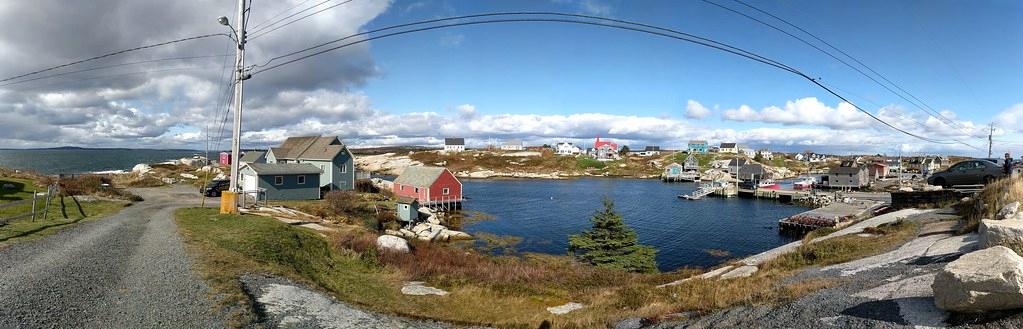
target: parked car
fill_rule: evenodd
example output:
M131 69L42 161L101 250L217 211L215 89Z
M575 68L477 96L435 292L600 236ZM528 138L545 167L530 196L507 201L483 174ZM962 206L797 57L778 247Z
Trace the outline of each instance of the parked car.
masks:
M976 185L989 183L997 179L1005 176L1003 169L994 162L987 160L968 160L957 163L944 171L938 172L929 177L927 181L929 185L936 185L946 187L957 185Z
M211 197L220 197L223 191L225 191L229 189L230 184L229 180L211 180L207 185L201 192L206 196Z

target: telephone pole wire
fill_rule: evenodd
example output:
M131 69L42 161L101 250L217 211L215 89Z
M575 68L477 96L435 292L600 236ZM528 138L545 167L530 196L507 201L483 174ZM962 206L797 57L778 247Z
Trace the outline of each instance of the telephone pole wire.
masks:
M235 23L237 28L231 27L229 20L222 16L217 19L219 23L232 29L236 48L234 99L234 118L232 136L230 167L229 193L225 194L222 200L221 213L237 213L239 185L240 134L243 105L243 82L252 76L245 72L245 52L247 15L248 9L245 0L238 0L238 10Z

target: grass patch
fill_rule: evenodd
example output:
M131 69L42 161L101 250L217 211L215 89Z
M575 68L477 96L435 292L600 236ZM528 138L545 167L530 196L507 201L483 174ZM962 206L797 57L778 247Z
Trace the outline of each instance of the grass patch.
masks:
M72 226L80 222L102 218L113 214L131 204L126 202L104 201L80 202L82 209L86 216L82 216L77 207L69 198L65 198L65 204L62 208L58 199L53 200L45 218L36 218L34 221L30 218L15 220L0 226L0 247L15 243L39 238L54 234L61 230ZM63 213L67 214L68 218L63 218ZM37 203L42 206L42 200Z
M576 159L576 168L583 170L593 168L598 169L602 169L606 167L606 163L597 160L592 158L586 157L580 157Z
M988 185L969 202L958 205L957 209L966 221L965 225L960 229L960 233L975 232L978 227L981 219L992 219L1002 207L1013 202L1023 202L1023 177L1019 176L1008 177L1001 179Z
M794 252L783 255L764 264L761 268L769 270L791 271L811 266L824 266L842 263L879 254L904 243L915 237L920 225L915 222L901 220L867 229L875 237L862 237L852 234L811 243L806 243L813 239L804 239L804 244Z

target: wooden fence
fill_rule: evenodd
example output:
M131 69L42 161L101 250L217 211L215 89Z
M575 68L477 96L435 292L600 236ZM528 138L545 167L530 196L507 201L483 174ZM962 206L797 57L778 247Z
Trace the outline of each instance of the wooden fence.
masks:
M33 222L38 218L41 220L46 218L51 201L60 194L60 189L58 184L54 184L47 187L46 193L40 193L33 191L32 199L27 199L0 204L0 209L31 203L31 211L11 216L4 218L0 218L0 226L4 225L9 222L15 220L27 218L31 217ZM38 204L40 200L44 200L42 207ZM63 205L63 200L61 197L61 202Z

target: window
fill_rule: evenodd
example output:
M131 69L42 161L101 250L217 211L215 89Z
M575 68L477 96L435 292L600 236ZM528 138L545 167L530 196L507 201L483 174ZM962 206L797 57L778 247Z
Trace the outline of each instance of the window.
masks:
M443 188L442 190L442 194L445 195L449 195L450 190L448 189L450 188Z
M405 186L399 184L399 189L400 191L404 191L405 190Z
M414 190L415 193L419 193L419 189L417 186Z
M274 185L283 185L284 183L284 177L282 176L275 176L274 179Z
M343 173L347 173L347 167L345 166L341 166L340 168L340 172Z
M300 184L305 184L306 182L306 177L305 175L301 175L297 177L297 183Z

